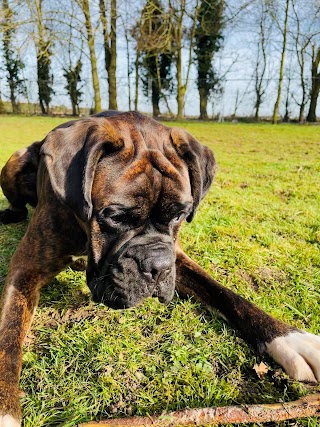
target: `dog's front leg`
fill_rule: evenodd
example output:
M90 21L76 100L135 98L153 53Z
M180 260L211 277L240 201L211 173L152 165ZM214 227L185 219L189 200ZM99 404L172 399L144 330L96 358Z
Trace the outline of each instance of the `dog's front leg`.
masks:
M176 286L179 293L183 295L191 295L195 297L207 306L216 310L232 325L238 329L245 340L256 347L260 351L265 351L278 363L282 366L290 377L302 381L320 381L320 337L292 327L274 318L237 294L223 286L214 280L182 251L178 248L176 261L177 273Z
M32 321L33 316L39 297L41 287L49 281L71 261L71 257L67 255L67 249L65 242L68 233L64 230L58 235L50 219L42 218L42 212L40 208L34 215L27 231L11 261L2 297L0 316L0 427L15 427L20 426L21 417L19 399L19 379L21 368L22 347L24 339Z
M31 323L33 315L39 296L39 291L41 283L39 272L11 270L7 279L2 300L0 327L0 427L5 427L20 426L20 420L21 418L19 400L19 389L18 385L21 368L21 356L23 340ZM14 262L12 266L14 269Z

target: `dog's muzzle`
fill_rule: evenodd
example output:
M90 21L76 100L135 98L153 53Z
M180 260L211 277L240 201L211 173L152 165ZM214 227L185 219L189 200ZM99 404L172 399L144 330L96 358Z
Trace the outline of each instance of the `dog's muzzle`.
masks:
M169 302L173 298L175 286L175 255L172 242L151 240L150 238L146 239L137 238L135 242L131 241L127 246L111 259L104 262L98 275L93 279L88 276L88 281L94 302L101 302L112 308L129 308L137 305L149 296L158 297L161 302Z

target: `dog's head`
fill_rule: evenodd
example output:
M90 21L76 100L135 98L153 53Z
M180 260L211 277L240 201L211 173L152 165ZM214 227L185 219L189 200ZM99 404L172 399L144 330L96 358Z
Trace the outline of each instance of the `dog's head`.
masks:
M214 157L210 150L200 144L189 134L182 130L169 128L137 113L124 113L106 117L93 117L59 127L48 135L42 149L53 190L62 203L73 211L80 222L85 223L88 236L88 258L87 281L95 301L102 302L113 308L125 308L134 306L149 296L156 296L163 301L170 301L174 294L175 280L175 243L180 225L183 220L191 221L197 207L212 182L215 168Z

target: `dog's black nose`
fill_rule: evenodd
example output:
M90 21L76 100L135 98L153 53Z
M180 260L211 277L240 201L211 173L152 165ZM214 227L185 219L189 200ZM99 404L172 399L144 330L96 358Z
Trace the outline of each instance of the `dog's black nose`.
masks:
M145 259L140 263L140 267L142 271L142 272L151 274L153 279L156 280L161 273L166 271L169 272L172 264L171 258L167 256L164 256L160 257L150 257Z
M127 251L127 255L133 258L137 263L141 272L151 275L152 279L157 280L162 272L169 272L172 266L173 260L172 253L168 247L162 244L156 244L147 246L141 245L136 245Z

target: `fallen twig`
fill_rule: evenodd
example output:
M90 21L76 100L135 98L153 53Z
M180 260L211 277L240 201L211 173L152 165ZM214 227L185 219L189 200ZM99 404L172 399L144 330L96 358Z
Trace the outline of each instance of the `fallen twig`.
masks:
M186 409L165 414L158 416L120 418L97 422L92 422L80 424L77 427L95 427L99 426L120 427L164 427L187 426L201 426L207 424L217 424L238 423L261 422L280 421L311 416L320 416L320 394L314 394L305 396L298 400L285 403L231 406L197 409Z

